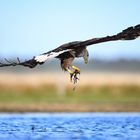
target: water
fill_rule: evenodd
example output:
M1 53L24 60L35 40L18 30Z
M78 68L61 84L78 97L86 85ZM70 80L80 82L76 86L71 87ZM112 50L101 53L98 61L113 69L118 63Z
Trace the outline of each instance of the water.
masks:
M100 140L104 139L111 140L140 140L140 113L51 113L37 114L32 113L28 114L0 114L0 140Z

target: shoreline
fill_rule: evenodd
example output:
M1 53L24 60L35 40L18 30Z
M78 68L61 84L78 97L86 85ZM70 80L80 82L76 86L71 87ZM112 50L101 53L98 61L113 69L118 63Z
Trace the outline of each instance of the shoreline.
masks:
M25 104L27 105L19 104L11 104L5 105L0 104L0 112L14 113L19 112L19 113L30 112L140 112L140 103L126 104L109 104L111 103L105 104L101 103L101 104L69 104L67 103L63 104L51 103L49 104Z

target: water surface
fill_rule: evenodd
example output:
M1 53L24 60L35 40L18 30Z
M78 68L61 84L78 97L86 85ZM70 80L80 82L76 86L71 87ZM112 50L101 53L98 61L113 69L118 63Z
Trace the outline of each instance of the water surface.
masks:
M140 140L140 113L44 113L40 114L36 113L26 113L24 114L0 114L0 140L55 140L92 140L92 139L96 140L100 140L104 139L111 140L115 139L116 140L120 139L125 140Z

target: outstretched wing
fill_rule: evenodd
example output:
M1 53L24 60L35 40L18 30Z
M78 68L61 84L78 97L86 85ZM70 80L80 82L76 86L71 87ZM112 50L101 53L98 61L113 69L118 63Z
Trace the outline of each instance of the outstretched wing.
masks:
M31 68L33 68L38 64L42 64L49 59L55 58L56 57L65 52L71 51L69 50L71 49L66 49L62 50L58 48L59 49L55 49L46 53L40 54L42 55L35 56L31 59L23 62L20 61L18 57L17 60L17 62L13 62L6 59L4 60L8 63L0 63L0 67L13 66L19 65Z
M38 64L42 64L47 60L58 56L66 52L77 49L78 48L87 46L99 43L111 41L122 40L133 40L140 36L140 23L139 25L132 27L130 27L117 34L112 36L108 36L99 38L94 38L84 41L78 41L72 42L62 45L59 47L53 50L48 52L32 58L32 59L29 60L24 62L20 62L19 58L17 62L10 62L7 60L6 59L7 63L0 63L0 67L10 66L14 66L19 65L26 66L32 68L36 66Z
M93 38L82 42L78 45L76 45L80 47L81 46L87 46L95 44L100 43L111 41L124 40L133 40L140 36L140 24L138 25L137 25L133 27L134 26L130 27L129 27L121 32L115 35L109 36L98 38Z

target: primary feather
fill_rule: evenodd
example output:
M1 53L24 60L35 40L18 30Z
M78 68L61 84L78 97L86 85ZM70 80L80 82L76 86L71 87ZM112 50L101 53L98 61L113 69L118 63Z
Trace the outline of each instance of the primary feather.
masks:
M70 51L70 49L66 49L68 50L57 51L59 52L52 51L48 53L45 53L35 57L34 58L35 61L41 63L46 61L46 60L54 58L65 52Z

